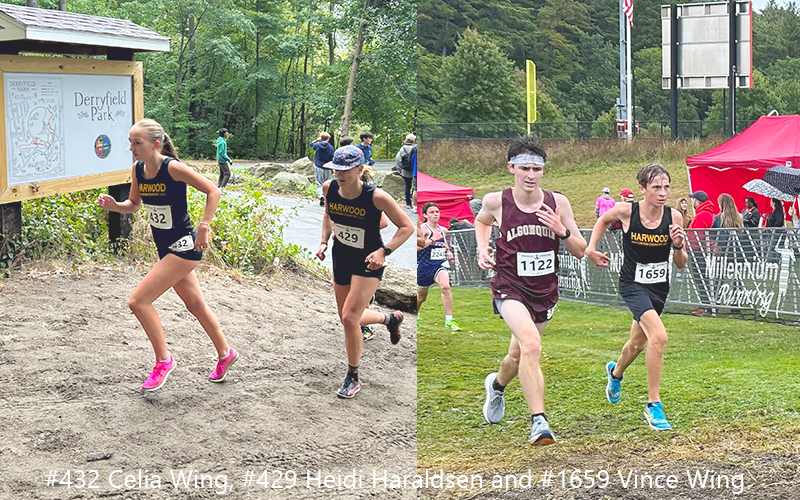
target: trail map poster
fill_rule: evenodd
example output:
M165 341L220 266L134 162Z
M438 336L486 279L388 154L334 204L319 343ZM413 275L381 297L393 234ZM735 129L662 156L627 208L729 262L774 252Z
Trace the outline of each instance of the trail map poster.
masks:
M4 77L7 171L8 185L55 180L123 170L130 167L132 159L128 146L128 133L133 121L133 101L131 77L116 75L87 75L75 74L53 75L37 73L15 73L5 72Z

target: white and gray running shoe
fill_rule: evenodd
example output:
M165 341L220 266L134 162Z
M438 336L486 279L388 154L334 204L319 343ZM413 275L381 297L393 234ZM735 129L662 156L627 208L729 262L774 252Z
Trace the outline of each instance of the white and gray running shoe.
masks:
M497 377L497 373L495 372L490 374L485 378L484 385L486 392L486 399L483 408L483 415L486 421L491 424L498 424L502 419L504 414L505 408L504 392L493 389L493 385Z

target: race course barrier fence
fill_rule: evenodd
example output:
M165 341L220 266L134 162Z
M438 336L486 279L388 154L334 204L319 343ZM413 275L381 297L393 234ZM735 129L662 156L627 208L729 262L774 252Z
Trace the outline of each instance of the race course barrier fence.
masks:
M688 264L682 271L672 264L669 275L670 292L665 311L675 313L687 313L702 308L712 315L732 315L751 319L795 323L800 319L800 228L739 228L724 229L687 230ZM607 231L597 246L599 251L608 253L611 262L608 268L597 267L586 257L578 259L567 252L563 244L559 249L559 293L561 299L625 307L618 293L619 273L623 262L622 231ZM489 287L492 271L481 270L477 264L477 246L473 228L449 232L455 260L451 264L451 282L452 286ZM592 230L581 230L581 233L588 242ZM498 231L495 227L492 242Z

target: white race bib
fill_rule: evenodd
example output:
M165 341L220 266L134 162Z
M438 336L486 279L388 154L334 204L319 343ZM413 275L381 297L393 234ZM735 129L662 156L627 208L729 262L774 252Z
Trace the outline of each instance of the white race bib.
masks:
M186 235L168 247L171 250L177 252L182 252L189 251L194 249L195 244L194 240L191 235Z
M555 254L553 250L543 252L517 252L517 275L521 277L531 277L548 275L555 272Z
M167 205L149 205L145 204L148 216L148 222L154 227L160 229L172 229L173 225L171 210L171 206Z
M349 246L360 249L364 249L364 241L365 231L363 228L359 228L338 224L334 224L334 233L338 241Z
M668 277L668 262L660 262L647 264L637 263L636 266L635 277L634 281L643 284L650 284L666 282Z
M430 257L430 261L445 260L446 256L445 251L446 253L446 249L442 247L436 247L431 249Z

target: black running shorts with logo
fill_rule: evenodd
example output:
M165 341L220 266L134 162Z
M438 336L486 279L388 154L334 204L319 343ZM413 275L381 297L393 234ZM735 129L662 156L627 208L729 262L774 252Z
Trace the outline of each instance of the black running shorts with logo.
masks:
M502 317L500 311L500 307L503 301L508 300L512 300L517 301L523 304L529 312L534 323L544 323L552 319L553 314L558 301L558 296L550 296L543 300L527 297L521 293L499 293L493 290L493 306L494 312Z
M633 314L634 321L639 322L643 314L649 310L654 310L660 316L665 306L667 294L661 294L641 284L634 282L619 283L619 292L622 299Z
M178 252L169 248L175 241L170 242L174 237L168 238L163 237L155 238L157 249L159 256L159 260L163 259L167 254L172 254L186 260L191 260L198 261L202 259L202 251L196 251L192 245L190 250ZM196 241L197 234L194 229L191 234L193 242Z
M337 245L334 241L334 246L332 251L334 283L341 286L350 286L353 275L368 277L374 277L381 280L384 272L385 266L375 270L368 269L365 260L368 253L354 252L351 248L346 248L343 253L337 249Z

